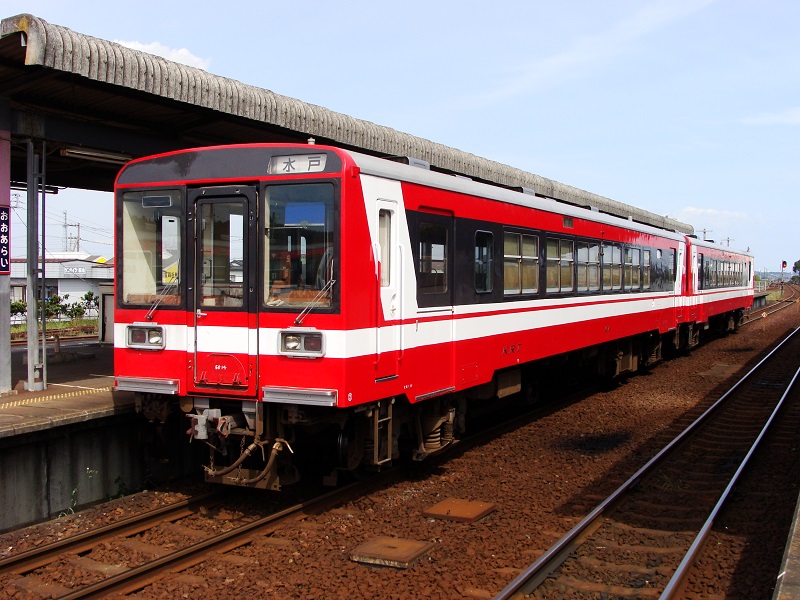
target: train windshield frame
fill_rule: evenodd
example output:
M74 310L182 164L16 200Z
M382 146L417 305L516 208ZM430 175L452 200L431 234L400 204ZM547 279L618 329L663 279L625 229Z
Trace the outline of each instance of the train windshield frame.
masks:
M267 184L264 189L263 240L264 271L262 275L264 305L266 309L302 309L312 306L322 310L335 308L334 285L338 268L337 253L338 228L337 187L333 181L306 181L299 182L280 181Z
M149 305L176 306L181 304L183 289L182 280L185 219L185 195L181 189L148 190L126 191L121 193L121 208L119 218L122 277L119 294L122 305Z

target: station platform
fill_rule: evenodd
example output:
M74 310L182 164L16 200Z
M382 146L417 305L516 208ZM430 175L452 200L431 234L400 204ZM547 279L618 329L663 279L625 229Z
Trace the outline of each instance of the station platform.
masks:
M777 578L775 590L773 596L773 600L795 600L800 598L800 499L798 499L793 519L792 527L786 542L781 568Z
M103 345L96 341L62 342L59 353L48 349L46 390L27 391L27 348L23 346L11 347L11 369L13 390L0 396L0 439L46 430L83 421L134 412L134 394L127 392L113 392L113 347L107 344Z

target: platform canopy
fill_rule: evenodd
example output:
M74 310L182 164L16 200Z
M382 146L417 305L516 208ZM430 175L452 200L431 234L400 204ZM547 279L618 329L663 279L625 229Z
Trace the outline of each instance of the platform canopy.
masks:
M406 156L428 162L433 169L511 188L526 188L542 196L612 214L669 230L694 233L690 225L452 148L198 69L70 30L26 13L3 19L0 25L0 129L12 132L11 180L26 181L26 149L22 141L32 139L46 142L46 185L110 191L117 171L126 159L179 148L246 142L304 142L313 137L318 144L329 144L378 156Z

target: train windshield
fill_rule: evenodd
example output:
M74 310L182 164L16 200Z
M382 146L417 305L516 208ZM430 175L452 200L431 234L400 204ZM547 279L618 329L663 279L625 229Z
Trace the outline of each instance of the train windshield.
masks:
M179 190L151 190L124 193L122 199L122 267L121 298L123 303L139 305L176 305L180 303L181 296L180 261L181 237L183 229L183 199Z
M334 266L334 186L329 183L306 183L298 184L273 185L266 188L266 222L263 241L264 247L264 296L267 307L304 307L311 306L328 307L332 305L332 290Z

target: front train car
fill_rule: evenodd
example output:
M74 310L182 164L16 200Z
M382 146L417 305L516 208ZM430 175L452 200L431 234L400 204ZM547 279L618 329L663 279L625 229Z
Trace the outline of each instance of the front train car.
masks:
M185 150L132 161L121 170L116 183L116 244L115 374L117 389L136 392L138 408L149 420L168 424L170 444L180 434L202 451L207 481L272 489L297 481L301 473L333 483L341 472L379 469L401 456L421 460L448 447L473 422L511 402L534 402L542 388L565 386L583 372L611 378L658 362L664 348L690 348L708 323L739 322L743 305L752 300L752 259L747 256L734 257L677 233L544 197L413 166L324 146L257 144Z
M383 432L378 412L386 416L389 406L372 406L363 413L374 415L375 428L353 431L337 413L336 406L357 406L367 396L346 381L356 369L375 369L373 357L345 366L348 353L358 355L359 335L346 340L345 331L364 331L375 324L376 302L367 284L360 293L345 294L346 282L374 282L377 273L358 178L358 168L345 153L313 146L223 146L176 152L133 161L121 170L116 183L117 269L115 328L115 376L117 389L137 392L137 405L150 420L165 422L179 405L190 437L209 446L206 479L275 489L298 478L289 458L295 445L300 451L325 445L327 452L314 451L310 460L331 473L360 461L368 442L377 462L390 459L390 432Z

